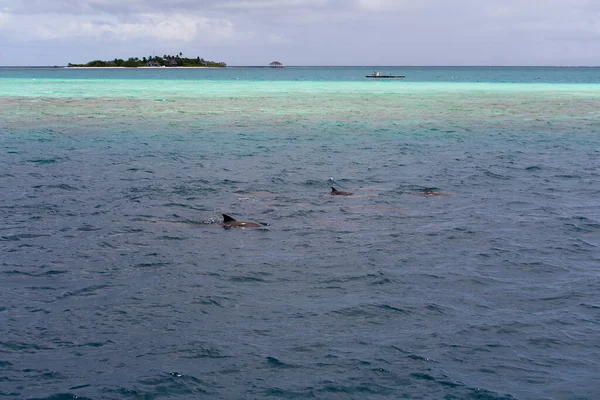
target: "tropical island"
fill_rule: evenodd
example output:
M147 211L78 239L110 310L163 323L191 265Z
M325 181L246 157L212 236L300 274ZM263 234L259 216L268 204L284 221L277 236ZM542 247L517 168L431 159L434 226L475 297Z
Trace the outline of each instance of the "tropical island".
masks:
M91 61L85 64L75 64L69 63L67 67L125 67L129 68L146 67L212 67L223 68L227 66L224 62L207 61L200 57L192 58L183 57L181 52L177 55L150 56L140 59L137 57L131 57L126 60L116 58L113 60L107 61L97 60Z

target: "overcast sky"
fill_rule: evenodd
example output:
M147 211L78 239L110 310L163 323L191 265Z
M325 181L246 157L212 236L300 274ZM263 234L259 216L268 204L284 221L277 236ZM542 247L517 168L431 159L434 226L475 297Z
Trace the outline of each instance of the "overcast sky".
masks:
M181 53L185 56L225 62L229 65L265 65L275 60L290 65L600 65L600 0L0 0L0 65L64 65L69 62L81 63L97 59L109 59Z

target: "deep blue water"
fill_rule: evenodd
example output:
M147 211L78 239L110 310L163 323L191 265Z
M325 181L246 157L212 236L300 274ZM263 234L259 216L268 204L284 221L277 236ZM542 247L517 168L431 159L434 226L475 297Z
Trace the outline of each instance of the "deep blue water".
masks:
M238 67L201 69L195 68L159 68L137 69L124 68L120 69L92 68L79 69L73 68L29 68L7 67L0 68L0 77L16 78L79 79L165 79L188 80L240 80L263 81L324 81L328 82L351 81L362 81L375 71L392 75L405 75L404 82L488 82L511 83L571 83L600 84L600 67L418 67L396 66L366 66L364 67L297 67L275 68L242 68Z
M437 97L417 97L414 107L385 92L360 104L361 91L338 108L306 114L292 93L280 109L273 105L280 97L232 98L181 104L180 92L152 107L138 98L132 99L27 98L4 95L0 118L0 397L11 399L150 399L161 398L260 399L596 399L600 358L600 142L599 93L588 87L583 96L543 93L515 106L511 95L485 94L474 101L467 92L457 93L451 106ZM122 78L137 71L33 71L23 80L53 73ZM265 224L263 229L222 229L221 213ZM547 74L523 68L527 76L541 74L544 82L567 81L557 68ZM344 102L336 94L315 92L316 105ZM233 69L217 73L255 74L258 81L271 71ZM330 186L354 192L354 197L329 196ZM446 195L423 197L426 185ZM376 102L375 115L355 112ZM423 120L394 118L403 115L421 115ZM293 74L291 67L274 73ZM280 115L298 113L292 120Z

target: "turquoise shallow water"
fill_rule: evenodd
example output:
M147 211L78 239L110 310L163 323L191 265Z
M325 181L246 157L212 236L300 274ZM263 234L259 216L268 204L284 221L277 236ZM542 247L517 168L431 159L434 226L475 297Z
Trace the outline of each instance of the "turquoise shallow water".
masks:
M7 398L321 398L325 399L406 398L510 399L515 398L595 398L597 390L600 266L600 72L592 68L379 68L383 72L407 74L407 80L379 82L362 78L374 68L314 68L198 70L84 70L0 68L0 254L0 394ZM264 230L226 230L218 225L222 212L265 224ZM331 185L356 194L347 198L328 196ZM423 197L426 185L446 195Z

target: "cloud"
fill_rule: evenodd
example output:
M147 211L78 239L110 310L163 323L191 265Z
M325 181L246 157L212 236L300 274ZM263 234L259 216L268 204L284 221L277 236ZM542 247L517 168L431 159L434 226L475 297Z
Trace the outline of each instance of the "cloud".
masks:
M49 40L71 38L104 38L110 40L131 40L139 38L154 38L162 40L171 40L190 41L201 35L208 42L215 42L233 36L233 23L229 20L177 13L171 14L145 13L126 17L107 15L82 15L46 14L20 15L0 14L0 31L4 31L6 35L13 35L20 40Z
M17 14L44 13L66 13L74 15L81 14L105 13L114 14L131 14L163 12L168 13L180 12L201 13L219 12L232 13L265 12L269 13L274 10L285 12L302 9L310 9L317 10L326 8L334 5L339 6L346 4L341 0L201 0L172 0L168 1L160 0L81 0L77 1L69 0L4 0L8 9Z
M328 64L362 64L366 62L405 64L457 64L461 59L463 64L581 63L600 63L596 48L600 41L600 2L590 0L488 0L159 0L0 0L0 34L4 46L20 47L16 43L40 41L50 44L74 45L72 52L78 51L92 39L107 52L115 52L120 47L143 45L149 49L169 48L180 42L185 51L205 51L210 47L225 61L234 60L238 63L254 62L245 60L280 59L287 63L312 64L316 60Z

